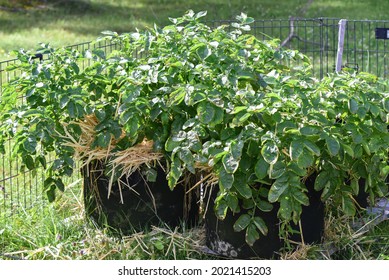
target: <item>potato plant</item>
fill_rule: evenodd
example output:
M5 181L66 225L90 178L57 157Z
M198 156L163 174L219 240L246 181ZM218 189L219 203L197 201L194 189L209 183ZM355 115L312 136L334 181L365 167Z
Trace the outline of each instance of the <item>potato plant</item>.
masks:
M98 50L81 52L68 49L55 49L44 45L40 52L49 58L40 62L32 59L32 53L19 51L21 75L6 86L0 102L1 144L10 136L15 140L14 153L23 160L24 168L32 170L41 165L46 169L45 187L50 199L55 199L55 189L63 190L62 178L74 171L74 150L65 145L64 135L69 134L76 140L80 137L80 129L76 122L93 113L99 122L91 149L110 146L115 140L115 149L124 150L146 139L153 141L155 150L164 153L167 164L167 178L172 189L185 176L206 171L216 177L219 190L215 203L215 214L220 220L230 213L238 213L245 209L232 228L245 233L247 243L252 245L262 235L267 235L267 227L260 214L271 210L279 203L278 216L283 223L298 223L304 205L309 205L308 192L303 180L312 175L316 176L314 189L322 192L322 199L340 206L345 214L354 216L356 209L353 197L360 191L360 178L365 180L364 190L370 195L370 199L387 195L388 191L385 181L389 171L388 162L389 135L388 130L389 96L378 79L367 73L348 73L332 74L320 81L311 77L309 60L299 52L280 48L278 40L260 41L249 33L253 19L242 13L234 22L215 28L208 27L202 20L206 13L189 11L183 17L171 19L172 24L161 28L122 34L106 31L100 40L108 40L120 47L109 56ZM55 160L48 165L48 155L55 153ZM83 69L79 65L85 62L91 65ZM297 58L304 62L299 65L295 62ZM199 166L206 167L200 171Z

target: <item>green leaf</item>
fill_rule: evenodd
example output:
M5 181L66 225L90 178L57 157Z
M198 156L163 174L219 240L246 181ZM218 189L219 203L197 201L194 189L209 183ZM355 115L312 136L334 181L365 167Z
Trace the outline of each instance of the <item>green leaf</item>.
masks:
M228 208L228 205L225 200L221 199L219 200L217 200L215 204L215 212L218 218L222 220L224 220L226 216Z
M268 234L268 229L266 225L266 224L263 219L257 216L255 216L253 221L258 230L265 236Z
M239 140L231 142L231 153L234 159L240 159L242 155L242 151L245 143L244 142L243 140L239 139Z
M304 146L313 153L317 156L320 156L320 149L316 144L309 140L305 139L304 140Z
M279 75L276 71L277 70L272 70L272 71L267 74L267 75L263 77L263 80L268 84L277 84L278 79Z
M235 126L240 126L244 125L247 120L252 116L252 113L249 113L241 112L239 113L235 116L235 117L232 122Z
M309 136L316 135L321 131L320 127L316 126L308 125L309 126L305 126L300 128L300 132L302 135Z
M97 118L100 122L104 121L106 117L106 113L105 110L101 109L102 110L97 110L96 109L95 114Z
M178 105L184 100L186 92L184 88L179 88L171 93L169 97L170 99L167 103L169 107L174 105L174 106Z
M192 154L189 148L183 147L178 151L179 158L186 164L191 165L195 164L194 163L194 159Z
M78 65L76 64L78 63L72 62L70 65L73 70L76 74L79 74L80 70Z
M60 103L59 104L61 109L64 109L68 103L69 101L69 97L67 95L63 95L60 99Z
M257 230L256 231L256 226L252 224L251 224L247 227L246 232L245 239L247 244L251 246L253 246L255 242L255 241L259 239L259 234Z
M389 113L389 98L386 98L382 100L383 106L386 112Z
M251 221L251 219L250 215L246 214L244 214L240 216L235 223L234 222L233 228L235 232L239 232L242 231L247 228Z
M331 177L327 171L321 171L317 176L315 180L314 187L314 188L316 191L320 191L328 184L330 184L330 181Z
M264 200L258 200L260 201L256 201L256 204L258 208L259 209L264 212L269 212L273 209L273 205L270 203Z
M349 216L355 216L356 211L356 207L353 200L348 192L344 192L342 196L342 209L345 214Z
M55 201L56 196L55 189L55 185L51 185L49 189L46 192L47 198L48 196L48 201L51 202Z
M363 142L361 143L363 148L366 153L366 154L370 156L371 154L370 148L368 144L368 143L365 142L365 141L361 141Z
M234 185L234 187L243 198L248 199L252 197L252 191L249 185L245 184L237 184L235 180Z
M286 170L286 166L284 162L280 161L279 161L274 164L275 165L270 165L269 170L269 177L272 179L277 179L284 175L284 174Z
M354 157L354 150L350 147L352 146L347 145L343 143L342 142L342 146L345 152L346 153L352 157L353 159Z
M383 167L382 168L380 172L381 175L385 177L389 175L389 165L387 165Z
M61 158L59 159L55 159L52 164L52 169L54 170L58 170L62 168L63 168L64 164L64 160Z
M199 119L202 123L207 124L211 123L214 118L215 114L215 110L214 105L208 102L201 102L197 108L197 114L199 118Z
M288 170L289 170L301 177L304 177L307 173L307 171L305 167L300 167L297 163L293 162L290 162L288 165Z
M340 147L340 145L337 139L334 138L329 136L330 137L326 137L326 142L328 150L330 154L330 155L335 156L339 153Z
M226 201L229 208L235 213L239 212L239 201L236 195L231 193L228 193L226 197Z
M311 153L303 152L299 157L297 161L298 166L301 168L307 168L313 165L314 163L314 157Z
M200 19L198 18L205 17L207 15L207 11L201 11L197 13L196 13L194 17L196 18L194 19Z
M77 116L76 106L74 102L70 100L69 102L68 100L67 107L67 111L70 117L72 118L76 118Z
M242 12L240 15L236 16L236 19L242 24L250 24L254 22L254 18L246 16L248 15Z
M261 150L261 154L266 162L271 165L276 163L278 159L279 153L279 151L277 145L272 141L267 141L264 145Z
M164 248L164 244L159 240L155 241L154 241L153 245L154 245L156 249L162 251Z
M178 181L182 175L182 173L181 162L179 158L175 157L173 157L170 168L170 170L167 176L168 180L168 184L170 188L170 189L174 189Z
M37 143L35 139L30 137L29 137L25 139L23 143L23 147L27 152L32 154L35 153L37 145Z
M266 177L268 175L269 165L265 160L261 157L257 162L254 170L256 175L258 179L262 179Z
M197 47L196 53L199 57L201 60L205 60L207 58L212 54L212 50L205 45L203 45L198 48Z
M35 168L35 164L34 160L31 155L24 155L22 159L23 159L23 162L29 170L33 170Z
M62 180L63 179L58 178L60 179L56 179L55 182L56 187L62 192L64 192L65 188L65 186Z
M219 179L219 183L221 187L222 188L227 190L231 189L232 186L234 181L234 177L233 174L227 173L224 168L220 172Z
M380 110L379 106L376 105L372 103L370 103L370 111L374 117L377 117L381 115L382 111Z
M36 157L36 161L37 161L41 164L44 169L48 168L47 167L47 162L45 157L41 155L40 155Z
M170 137L166 140L165 145L165 149L167 152L171 152L172 151L176 148L180 146L180 143L183 141L175 141L171 138L173 137Z
M367 112L367 109L364 107L359 107L357 111L357 114L359 118L363 120L366 116Z
M146 177L146 181L149 182L155 182L157 181L157 177L158 173L156 169L149 167L151 168L147 168L145 172Z
M289 153L291 157L292 160L297 161L301 154L303 154L304 150L304 146L303 142L298 140L293 140L295 141L292 141L289 149Z
M350 111L352 114L356 114L358 111L359 107L358 103L355 99L351 98L352 99L349 99L348 103L348 107Z
M235 159L232 154L228 153L224 155L222 161L224 168L225 169L227 173L235 173L239 166L239 160Z
M287 221L291 219L293 208L292 202L290 197L286 196L284 196L280 201L279 215L280 215L282 219Z
M225 128L221 130L220 137L221 140L224 141L228 139L233 136L235 136L235 130L231 128Z
M246 113L247 107L248 106L237 106L236 108L235 106L231 113L232 114L236 114L242 111L245 111Z
M301 190L296 188L294 188L292 194L295 200L296 200L301 204L305 206L308 206L309 204L309 199L307 195Z
M350 186L354 195L358 195L359 191L359 183L357 179L352 179L350 182Z
M358 129L353 129L351 133L352 138L354 143L357 144L358 144L362 143L363 139L363 137L361 133L360 133Z
M268 197L268 201L271 203L273 203L279 200L279 198L285 191L288 187L288 183L283 180L282 181L278 179L272 184L272 185L269 191Z
M216 126L218 124L222 123L224 119L224 113L223 109L218 107L214 107L215 112L214 116L212 120L209 124L212 126Z
M336 188L338 186L342 183L338 180L334 179L327 182L327 183L324 187L323 191L321 195L321 199L324 201L328 200L329 198L335 194Z
M131 121L131 117L132 119L134 114L130 109L129 111L125 111L120 114L120 120L121 124L128 124L130 122L131 125L130 119Z
M97 145L100 147L104 148L108 147L109 144L111 140L111 134L107 131L100 133L97 136Z

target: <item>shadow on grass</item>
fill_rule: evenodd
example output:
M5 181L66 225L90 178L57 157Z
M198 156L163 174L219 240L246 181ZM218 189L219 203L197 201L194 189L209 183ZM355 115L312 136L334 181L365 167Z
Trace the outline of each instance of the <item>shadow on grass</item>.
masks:
M260 5L252 1L245 3L238 1L208 0L190 0L184 1L162 0L118 1L114 0L109 1L97 0L34 0L29 1L25 0L23 2L34 2L35 6L31 6L13 11L3 11L0 17L1 32L8 34L15 33L36 28L43 30L55 28L59 22L63 30L82 35L89 34L99 34L104 30L111 30L119 33L133 31L134 27L138 27L151 26L155 23L160 26L169 24L168 17L178 17L183 15L187 10L192 9L196 12L203 10L208 10L207 20L232 19L242 12L248 13L257 18L264 16L275 16L275 10L270 11L267 7L269 1L265 1ZM296 10L302 6L297 4L298 0L294 0L284 9ZM9 2L0 0L0 7L2 2Z

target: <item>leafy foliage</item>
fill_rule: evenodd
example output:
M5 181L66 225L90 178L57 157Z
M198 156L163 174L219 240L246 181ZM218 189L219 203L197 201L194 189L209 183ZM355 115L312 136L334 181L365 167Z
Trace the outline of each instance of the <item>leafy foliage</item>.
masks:
M218 179L219 191L215 204L215 213L221 220L231 211L237 213L242 207L249 211L240 216L234 226L235 231L244 231L248 244L252 244L262 235L267 235L267 226L261 218L261 212L271 211L274 204L279 204L279 219L286 223L299 221L303 206L309 204L307 188L303 182L309 175L316 174L315 190L322 191L322 201L331 200L349 215L355 214L356 208L352 197L359 193L359 179L366 179L365 191L369 193L371 200L388 192L385 180L389 171L387 159L389 142L388 129L389 95L381 90L382 84L372 75L365 73L356 74L344 73L329 76L320 82L311 78L309 60L296 51L280 49L277 41L261 41L246 33L254 20L243 13L233 23L213 29L200 21L207 13L190 11L182 17L170 19L172 24L167 27L120 35L108 30L100 40L109 40L121 48L108 56L98 50L81 52L65 49L56 50L44 45L40 51L51 58L41 62L33 61L29 53L19 52L20 70L23 74L6 87L0 103L2 143L7 136L16 140L14 153L21 157L26 169L33 169L40 165L47 167L46 189L50 199L54 199L55 189L63 190L62 177L71 174L74 167L73 150L64 144L64 125L68 124L68 131L76 140L80 135L80 129L73 120L81 120L87 115L94 114L99 122L92 148L109 146L112 140L120 141L119 149L126 149L146 139L153 140L155 149L164 153L169 166L167 177L172 189L187 171L196 175L198 166L208 166ZM47 166L49 153L55 153L55 160ZM303 65L295 66L295 58L303 59ZM91 64L84 69L79 68L83 61Z

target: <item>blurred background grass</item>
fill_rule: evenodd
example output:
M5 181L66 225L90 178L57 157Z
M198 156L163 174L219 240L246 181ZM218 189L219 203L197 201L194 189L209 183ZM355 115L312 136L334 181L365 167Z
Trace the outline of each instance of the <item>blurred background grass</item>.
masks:
M284 19L292 16L312 18L321 17L328 17L354 19L386 19L389 8L389 1L365 0L267 0L249 1L227 0L187 0L183 1L171 0L21 0L0 0L0 61L11 57L8 52L21 48L28 49L36 49L39 43L49 43L56 47L89 41L98 37L102 30L112 30L120 33L132 31L136 28L143 28L155 24L162 26L169 23L168 18L182 16L189 8L195 11L208 10L207 20L213 20L232 19L243 11L256 19Z

